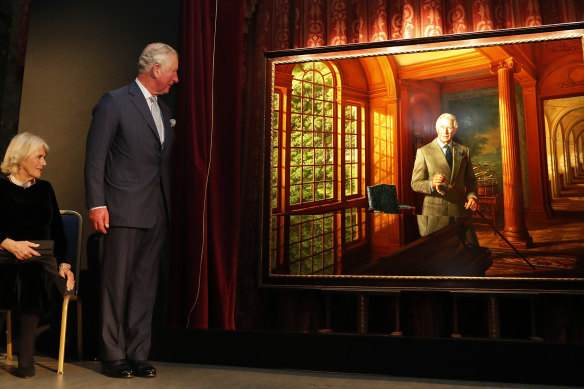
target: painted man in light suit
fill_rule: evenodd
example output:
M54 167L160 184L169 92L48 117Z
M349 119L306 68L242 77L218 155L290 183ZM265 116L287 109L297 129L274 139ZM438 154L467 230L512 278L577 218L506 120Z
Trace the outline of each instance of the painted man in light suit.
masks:
M478 204L478 185L474 173L471 161L469 148L451 141L457 131L458 124L454 115L445 112L437 120L436 124L437 138L428 144L418 149L414 166L411 183L412 189L417 192L425 194L423 205L422 214L418 219L421 235L424 236L445 226L453 220L462 219L466 227L466 242L471 245L479 245L472 221L471 211L477 210ZM455 192L444 183L445 178L461 194L467 197L465 202Z
M129 85L104 94L94 108L92 121L87 138L85 172L86 198L90 221L95 230L105 234L101 267L101 319L102 365L105 375L126 379L133 376L156 377L156 369L147 361L151 344L151 323L155 299L161 249L168 230L170 209L169 176L170 150L174 136L169 108L157 96L168 93L172 85L178 82L178 55L174 49L164 43L152 43L144 49L138 61L139 75Z

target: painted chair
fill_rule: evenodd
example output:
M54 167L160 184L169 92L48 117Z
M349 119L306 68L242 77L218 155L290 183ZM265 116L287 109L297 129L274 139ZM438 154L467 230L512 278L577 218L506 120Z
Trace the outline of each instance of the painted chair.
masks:
M383 184L379 184L371 186L367 186L367 193L368 203L370 211L394 214L413 214L415 208L412 206L402 204L398 204L397 192L395 185Z
M381 184L377 184L379 185L367 186L367 195L369 208L375 212L379 212L396 214L399 213L399 208L397 197L397 193L395 185Z

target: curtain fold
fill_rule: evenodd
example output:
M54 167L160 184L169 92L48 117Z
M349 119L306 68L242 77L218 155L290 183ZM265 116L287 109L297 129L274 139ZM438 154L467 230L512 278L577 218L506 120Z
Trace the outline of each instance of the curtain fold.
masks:
M179 76L179 97L177 114L172 231L169 314L171 325L204 328L235 329L234 319L238 237L241 133L241 82L243 51L244 4L238 1L204 0L183 0Z

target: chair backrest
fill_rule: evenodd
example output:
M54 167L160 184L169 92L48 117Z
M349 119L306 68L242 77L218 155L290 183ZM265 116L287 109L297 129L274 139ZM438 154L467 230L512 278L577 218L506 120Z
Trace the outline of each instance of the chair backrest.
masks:
M62 210L60 211L63 222L67 244L66 250L71 266L71 270L75 276L75 286L72 292L67 293L69 294L77 294L79 283L79 271L81 255L82 237L82 216L77 212L69 210Z
M387 213L399 213L399 208L396 189L395 185L383 184L377 184L379 185L367 186L367 194L369 206L371 210Z

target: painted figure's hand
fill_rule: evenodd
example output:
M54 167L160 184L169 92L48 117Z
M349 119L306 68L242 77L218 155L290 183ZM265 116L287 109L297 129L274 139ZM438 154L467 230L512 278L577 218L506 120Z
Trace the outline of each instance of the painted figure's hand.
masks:
M440 194L444 195L446 193L438 187L444 182L445 176L445 175L440 173L436 173L432 179L432 187L436 189Z
M478 202L476 198L474 197L468 197L467 200L466 204L465 202L465 207L466 209L470 209L472 211L476 211L478 208Z

